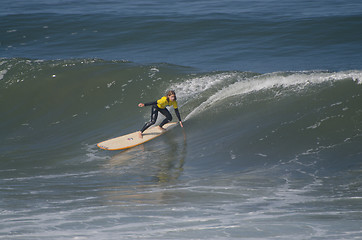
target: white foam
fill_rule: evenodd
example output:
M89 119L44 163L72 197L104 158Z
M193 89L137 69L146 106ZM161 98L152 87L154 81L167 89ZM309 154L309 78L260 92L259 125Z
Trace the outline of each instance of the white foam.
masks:
M109 88L113 85L115 85L115 81L111 81L113 82L107 83L107 88Z
M153 78L156 74L157 73L161 71L157 68L155 67L153 67L150 69L149 76L151 78Z
M211 88L223 82L232 78L234 78L239 74L237 73L221 73L214 75L208 76L196 77L175 85L171 87L177 92L178 99L179 98L188 98Z
M1 81L7 72L7 70L1 70L0 73L0 79Z
M99 150L99 149L95 144L91 144L83 143L83 149L85 149L87 153L86 154L87 158L83 161L86 162L90 162L96 160L105 160L111 158L108 156L101 156L97 155L97 153Z
M290 87L296 87L297 91L303 89L311 84L318 84L330 81L337 81L351 78L353 81L357 81L359 84L362 77L362 71L348 71L344 72L333 73L325 72L301 72L289 73L285 77L285 73L273 73L256 76L251 78L238 81L218 91L201 104L185 117L186 120L200 112L201 112L218 102L227 98L239 95L242 95L263 90L271 89L277 87L287 88ZM215 75L210 83L202 83L198 88L198 84L184 84L192 90L185 87L180 89L184 94L188 94L190 92L200 92L217 83L231 77L230 75L223 75L223 78L219 78L219 76Z

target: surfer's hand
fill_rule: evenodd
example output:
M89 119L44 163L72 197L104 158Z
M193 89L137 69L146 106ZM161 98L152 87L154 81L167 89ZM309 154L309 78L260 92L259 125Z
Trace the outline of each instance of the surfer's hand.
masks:
M183 127L182 121L179 122L181 127Z
M138 106L140 107L144 107L144 104L143 103L139 103Z

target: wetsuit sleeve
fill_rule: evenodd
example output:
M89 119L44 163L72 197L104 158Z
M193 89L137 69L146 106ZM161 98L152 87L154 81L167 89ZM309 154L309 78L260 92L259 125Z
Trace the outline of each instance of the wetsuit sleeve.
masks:
M175 109L174 109L177 117L179 120L180 122L181 120L180 114L178 109L179 108L177 108Z
M156 105L157 103L157 101L152 102L144 103L145 106Z

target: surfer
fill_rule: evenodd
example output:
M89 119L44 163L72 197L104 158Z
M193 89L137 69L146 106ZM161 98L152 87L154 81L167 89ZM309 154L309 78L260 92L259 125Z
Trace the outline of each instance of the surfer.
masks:
M171 90L166 93L166 96L164 96L160 99L156 101L147 103L139 103L138 106L141 107L148 106L152 106L151 115L151 120L145 124L139 132L139 137L143 139L143 132L157 121L158 113L159 112L165 116L166 118L162 121L158 127L162 130L166 130L162 127L164 125L172 120L172 116L166 107L167 106L173 106L174 110L179 121L181 127L184 127L183 126L177 104L175 91Z

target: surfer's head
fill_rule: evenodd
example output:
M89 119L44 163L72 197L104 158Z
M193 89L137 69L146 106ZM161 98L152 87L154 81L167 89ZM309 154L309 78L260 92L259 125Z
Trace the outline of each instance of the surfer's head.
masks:
M167 97L169 101L176 101L177 100L175 91L173 90L169 90L168 92L167 90L166 97Z

